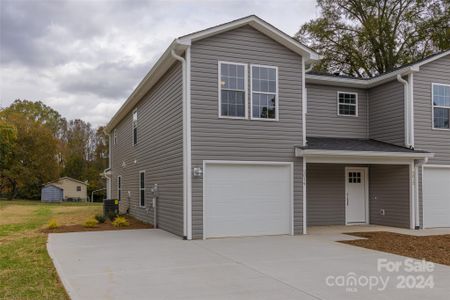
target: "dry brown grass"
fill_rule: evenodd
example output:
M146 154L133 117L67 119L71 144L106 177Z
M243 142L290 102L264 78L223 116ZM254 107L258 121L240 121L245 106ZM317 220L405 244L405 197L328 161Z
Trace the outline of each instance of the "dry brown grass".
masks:
M94 217L97 214L102 214L102 206L95 207L89 206L76 206L72 207L68 206L62 206L60 207L54 207L52 210L54 218L60 226L82 224L86 219Z
M37 208L37 207L30 206L16 205L9 205L11 206L6 206L2 208L0 208L0 225L9 224L17 224L21 223L26 222Z

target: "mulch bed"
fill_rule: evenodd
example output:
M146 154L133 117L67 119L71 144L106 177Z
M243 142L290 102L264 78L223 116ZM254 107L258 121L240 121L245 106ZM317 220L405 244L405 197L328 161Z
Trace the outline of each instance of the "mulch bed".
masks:
M105 221L105 223L100 223L93 227L92 228L86 227L80 224L72 225L67 225L61 226L55 229L49 229L47 228L42 230L42 232L49 233L54 233L77 232L95 231L118 230L141 229L149 229L154 227L150 224L145 223L129 216L126 216L127 221L129 222L129 226L120 227L116 227L112 225L110 220Z
M339 241L339 242L356 246L395 254L433 262L450 266L450 234L444 235L422 236L414 236L389 232L379 231L381 232L358 232L346 233L346 234L364 238L367 239L344 241Z

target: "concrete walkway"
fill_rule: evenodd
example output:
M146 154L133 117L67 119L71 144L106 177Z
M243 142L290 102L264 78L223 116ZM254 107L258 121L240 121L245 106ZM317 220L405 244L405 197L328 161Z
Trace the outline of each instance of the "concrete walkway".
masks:
M377 271L377 259L384 259L393 263L405 263L404 257L360 248L335 242L335 238L350 239L351 237L334 233L329 235L325 233L302 236L278 236L218 239L193 241L184 241L160 229L49 234L48 249L64 285L73 299L278 299L447 299L450 294L450 267L435 264L433 272L406 272L403 264L398 272ZM430 276L434 284L433 288L412 288ZM408 283L411 288L396 288L401 283L397 276L409 276Z

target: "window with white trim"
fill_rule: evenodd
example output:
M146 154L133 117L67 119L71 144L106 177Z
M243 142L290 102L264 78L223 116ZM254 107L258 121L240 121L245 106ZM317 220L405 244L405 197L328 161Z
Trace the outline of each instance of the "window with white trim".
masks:
M117 197L119 201L121 200L122 188L122 176L120 175L118 176L117 177Z
M113 134L113 143L116 144L117 144L117 129L114 129Z
M145 171L140 171L139 174L139 203L140 207L145 207Z
M138 117L137 110L134 110L133 113L132 119L133 137L133 145L136 145L137 143L138 138L137 134L137 125Z
M432 94L433 116L433 128L438 129L450 129L450 85L440 84L432 84Z
M338 115L341 116L358 116L358 104L357 93L343 92L338 92Z
M253 65L251 67L251 95L252 119L261 119L274 120L278 119L278 72L277 67Z
M247 84L246 79L247 68L245 64L223 62L219 62L219 117L242 118L246 118L246 88Z

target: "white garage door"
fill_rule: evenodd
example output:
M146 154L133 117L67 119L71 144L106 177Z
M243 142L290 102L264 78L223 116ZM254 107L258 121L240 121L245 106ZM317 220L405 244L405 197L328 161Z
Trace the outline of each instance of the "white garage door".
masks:
M204 183L204 223L205 237L246 236L264 235L287 234L291 233L291 209L292 187L291 164L228 164L208 163L205 168Z
M450 227L450 168L442 168L424 167L423 176L423 209L424 227L428 228L435 227Z

